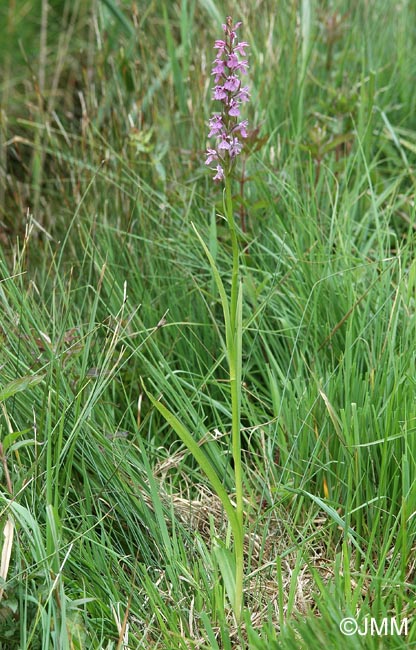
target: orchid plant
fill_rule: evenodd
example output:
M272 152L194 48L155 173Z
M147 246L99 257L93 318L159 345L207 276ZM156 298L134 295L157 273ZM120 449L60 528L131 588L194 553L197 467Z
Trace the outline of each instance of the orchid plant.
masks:
M209 121L209 138L215 137L215 147L207 149L206 165L215 162L216 166L213 181L225 183L224 202L224 210L227 220L231 239L233 263L232 268L230 301L228 301L223 284L213 261L210 260L220 294L226 331L226 344L231 396L232 418L232 452L233 456L236 500L235 511L235 523L230 519L234 539L235 583L232 591L234 611L238 620L241 613L243 600L244 556L243 550L244 530L243 488L243 475L241 453L241 386L242 364L242 285L239 269L239 248L233 206L231 180L237 157L243 149L243 141L247 136L248 120L240 120L240 110L241 104L248 102L250 97L249 87L242 84L241 75L246 75L249 66L246 58L247 42L237 40L237 29L242 25L241 21L234 24L232 18L228 17L223 27L224 39L216 40L214 47L217 51L217 55L213 63L212 74L215 84L212 98L221 103L221 112L215 112ZM227 565L223 571L224 580L228 569Z
M234 215L231 182L237 157L242 151L247 132L248 120L240 120L240 105L250 100L249 87L242 85L240 76L247 74L248 62L245 56L249 44L243 41L238 42L236 33L242 22L234 23L229 16L223 26L224 38L215 42L214 48L217 52L212 71L215 83L213 99L221 103L221 111L215 112L209 121L209 138L215 138L215 145L207 149L206 165L215 164L213 180L217 183L224 183L224 212L228 223L232 249L231 293L229 299L214 259L198 232L194 229L209 260L221 300L225 329L225 344L229 373L232 419L232 453L234 464L235 504L224 488L222 481L193 435L177 417L164 405L149 394L152 403L170 424L193 455L219 497L227 515L233 538L233 551L226 546L217 547L217 556L225 588L237 622L241 620L243 601L244 555L243 549L244 535L243 478L241 451L241 395L242 361L242 304L243 290L239 262L240 254Z

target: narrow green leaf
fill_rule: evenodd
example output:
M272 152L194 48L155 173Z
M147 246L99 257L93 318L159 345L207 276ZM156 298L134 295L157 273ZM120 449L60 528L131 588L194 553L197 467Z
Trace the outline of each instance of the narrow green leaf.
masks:
M128 35L134 36L135 32L134 27L130 21L129 21L125 15L119 8L116 3L111 0L101 0L101 1L113 15L123 28Z
M201 610L200 615L199 615L207 633L209 643L212 650L220 650L219 646L216 639L215 633L212 626L212 622L210 618L205 611Z
M0 392L0 402L4 401L19 392L24 391L28 389L33 387L38 384L44 379L44 374L40 375L29 375L21 377L8 383Z
M212 256L213 261L216 264L217 255L218 251L218 237L216 219L216 213L214 207L211 212L210 222L209 237L209 250ZM216 283L214 277L212 277L211 291L214 295Z
M213 488L220 499L229 519L235 537L241 535L239 523L233 506L219 478L207 457L189 431L178 419L171 411L157 400L144 388L145 392L152 404L161 414L177 434L192 454L208 478Z
M194 224L192 222L192 226L201 244L210 263L214 277L220 296L223 311L226 333L227 355L230 348L230 344L233 345L232 338L233 334L231 330L231 326L229 306L228 300L223 283L219 274L219 272L214 259L202 238L199 234Z
M174 41L165 5L163 5L163 12L165 25L165 29L167 48L170 60L171 67L179 108L182 114L187 114L187 109L185 95L185 91L182 72L178 58L178 49Z
M215 22L219 23L223 20L223 16L217 7L213 0L199 0L199 4L200 4L202 8L206 10L210 16Z
M341 517L335 509L319 497L307 491L303 490L297 490L286 488L289 491L298 494L302 494L308 497L327 513L330 518L342 528L345 530L346 528L346 524L345 520ZM354 546L364 555L363 551L355 539L358 538L363 539L349 526L348 525L347 530L349 538Z
M29 428L21 431L13 432L12 432L6 435L3 440L3 452L6 453L9 449L10 448L16 448L14 444L17 439L21 436L27 434L27 433L32 430Z
M213 551L219 566L228 598L231 605L234 606L236 594L236 573L235 556L231 551L222 544L220 540L215 540L215 543L213 547Z

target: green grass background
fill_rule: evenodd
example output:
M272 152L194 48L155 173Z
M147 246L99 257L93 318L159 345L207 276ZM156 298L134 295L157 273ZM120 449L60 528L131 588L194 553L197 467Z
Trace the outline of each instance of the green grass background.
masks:
M4 556L12 522L15 529L0 607L0 649L94 648L216 649L415 648L416 412L415 317L416 5L409 0L298 1L131 0L5 0L0 7L0 245L0 329L1 543ZM230 406L219 296L192 223L210 247L227 288L230 284L230 247L223 219L221 187L215 186L203 162L211 100L212 46L228 13L243 21L241 37L249 42L252 99L246 111L253 134L243 182L237 178L234 188L237 213L244 216L244 308L242 411L247 534L244 624L237 630L222 586L216 550L228 533L218 501L186 450L147 400L142 385L164 401L195 434L229 492L234 484L229 459ZM338 624L346 616L408 619L408 634L342 636Z

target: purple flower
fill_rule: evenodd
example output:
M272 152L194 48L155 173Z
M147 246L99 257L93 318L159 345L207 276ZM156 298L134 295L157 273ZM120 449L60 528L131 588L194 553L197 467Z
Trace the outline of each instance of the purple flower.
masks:
M222 119L222 115L220 114L214 114L214 115L209 121L210 131L208 135L208 137L212 137L213 135L217 135L223 130L224 126Z
M225 51L226 45L225 41L223 40L216 40L215 42L214 49L218 49L219 50L219 54L221 54ZM244 52L242 55L245 56Z
M244 60L241 61L236 64L236 69L241 70L243 74L247 74L248 65L248 61Z
M240 115L240 111L238 101L235 99L231 99L229 105L228 115L235 117Z
M216 168L216 174L213 178L214 181L220 181L224 179L224 170L222 166L218 164Z
M221 150L229 150L230 148L229 136L228 136L225 132L221 134L220 139L218 145L218 149Z
M215 75L215 82L216 84L225 73L225 62L217 58L214 62L214 66L212 70L212 75Z
M229 56L227 60L226 64L229 69L234 69L239 67L239 60L237 56L233 51Z
M235 92L239 88L241 83L237 76L233 74L229 76L223 87L230 92Z
M234 127L233 132L240 132L241 137L246 138L248 137L247 128L248 124L248 120L244 120L238 124Z
M214 93L213 98L216 100L222 100L227 98L228 96L226 90L226 85L222 86L218 85L214 87Z
M241 42L234 46L234 52L238 52L241 56L245 57L246 56L245 49L250 46L249 45L247 42Z
M212 161L217 160L218 160L218 154L216 150L208 148L206 154L207 156L205 164L207 165L211 164Z
M231 158L235 157L240 153L242 149L242 145L238 138L234 137L231 141L229 149L229 154Z
M246 85L245 87L241 88L237 95L236 94L236 99L238 99L242 102L248 102L250 97L250 94L249 89ZM224 88L226 85L225 83Z

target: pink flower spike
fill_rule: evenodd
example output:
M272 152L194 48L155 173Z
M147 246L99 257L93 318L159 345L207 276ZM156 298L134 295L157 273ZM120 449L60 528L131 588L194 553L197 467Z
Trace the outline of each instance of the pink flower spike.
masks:
M216 174L213 178L214 181L220 181L224 179L224 171L221 165L217 165L216 170L217 173Z
M206 153L207 157L205 164L208 165L215 160L218 160L218 155L216 150L208 148Z
M209 120L209 130L208 137L215 139L215 143L208 146L205 156L205 164L209 166L215 174L214 178L215 182L226 180L231 176L238 156L243 150L243 139L248 137L248 120L241 120L240 115L241 105L249 101L250 97L250 90L248 85L242 86L241 76L246 73L249 66L246 57L246 50L250 45L245 41L239 42L236 33L242 23L237 21L234 25L232 19L229 15L222 26L224 37L214 41L214 49L217 53L212 65L212 74L214 81L212 94L213 100L221 102L220 108Z

